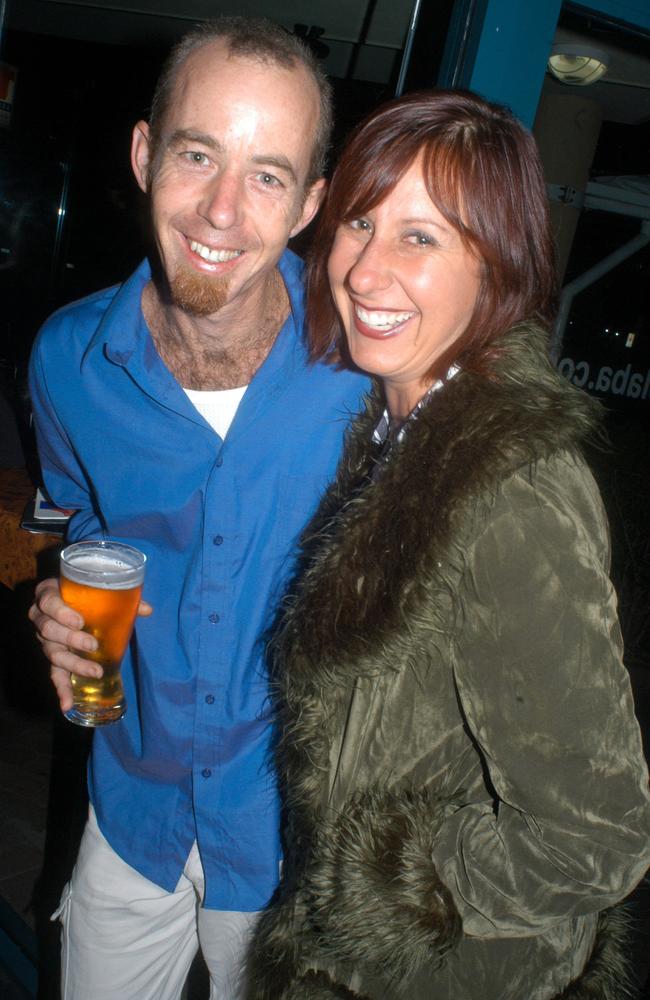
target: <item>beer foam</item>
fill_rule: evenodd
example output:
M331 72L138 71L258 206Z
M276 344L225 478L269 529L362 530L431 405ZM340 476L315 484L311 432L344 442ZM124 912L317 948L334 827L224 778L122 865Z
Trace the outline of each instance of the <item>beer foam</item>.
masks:
M104 552L100 549L86 551L74 552L61 561L61 574L73 582L102 589L129 589L141 584L144 577L144 565L133 565L109 551Z

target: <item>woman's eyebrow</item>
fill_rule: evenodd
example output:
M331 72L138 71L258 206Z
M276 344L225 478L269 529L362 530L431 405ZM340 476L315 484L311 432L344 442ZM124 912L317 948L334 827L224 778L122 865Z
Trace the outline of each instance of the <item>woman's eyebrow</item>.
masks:
M401 220L402 224L407 225L421 225L423 224L435 227L446 232L449 227L444 222L440 222L431 217L425 216L416 216L414 217L406 217Z

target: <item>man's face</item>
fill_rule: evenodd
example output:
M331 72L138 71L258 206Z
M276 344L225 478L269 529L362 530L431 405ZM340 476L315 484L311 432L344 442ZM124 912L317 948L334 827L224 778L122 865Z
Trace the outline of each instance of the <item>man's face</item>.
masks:
M252 58L229 55L224 42L211 42L191 54L180 70L162 131L162 141L149 179L151 151L147 124L139 122L134 131L132 161L141 188L150 190L156 243L174 302L190 314L208 316L227 306L250 309L262 294L288 239L308 223L317 210L323 181L305 190L319 108L319 96L315 82L303 67L286 68Z

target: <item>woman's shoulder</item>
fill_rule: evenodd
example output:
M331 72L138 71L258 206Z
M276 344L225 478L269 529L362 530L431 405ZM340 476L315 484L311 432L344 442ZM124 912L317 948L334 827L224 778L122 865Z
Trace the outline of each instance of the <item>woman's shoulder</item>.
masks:
M565 451L579 450L585 441L598 434L601 418L601 409L599 403L566 381L557 371L549 358L546 332L532 322L515 326L503 336L495 356L484 372L461 371L433 401L427 415L431 434L438 436L444 434L460 457L466 451L485 456L485 466L507 474L519 465Z
M551 454L516 470L503 481L501 491L502 503L517 509L528 509L551 508L561 515L578 517L592 524L594 528L602 529L606 524L606 516L598 485L590 468L581 451L572 449L566 449Z
M567 448L517 468L501 480L499 487L486 503L478 505L473 516L466 522L465 547L469 562L498 560L506 565L517 561L525 572L532 572L533 566L526 567L526 553L530 557L533 552L551 564L568 568L575 563L574 554L581 553L582 561L607 573L609 568L610 548L609 526L598 486L586 461L579 451Z

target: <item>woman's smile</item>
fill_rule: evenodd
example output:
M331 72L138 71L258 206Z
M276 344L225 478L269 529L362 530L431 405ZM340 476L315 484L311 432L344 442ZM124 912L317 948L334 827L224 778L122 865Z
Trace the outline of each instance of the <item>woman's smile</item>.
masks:
M415 315L415 311L404 311L373 309L365 308L355 302L354 307L355 325L359 332L364 336L377 339L384 339L401 333L408 321Z

